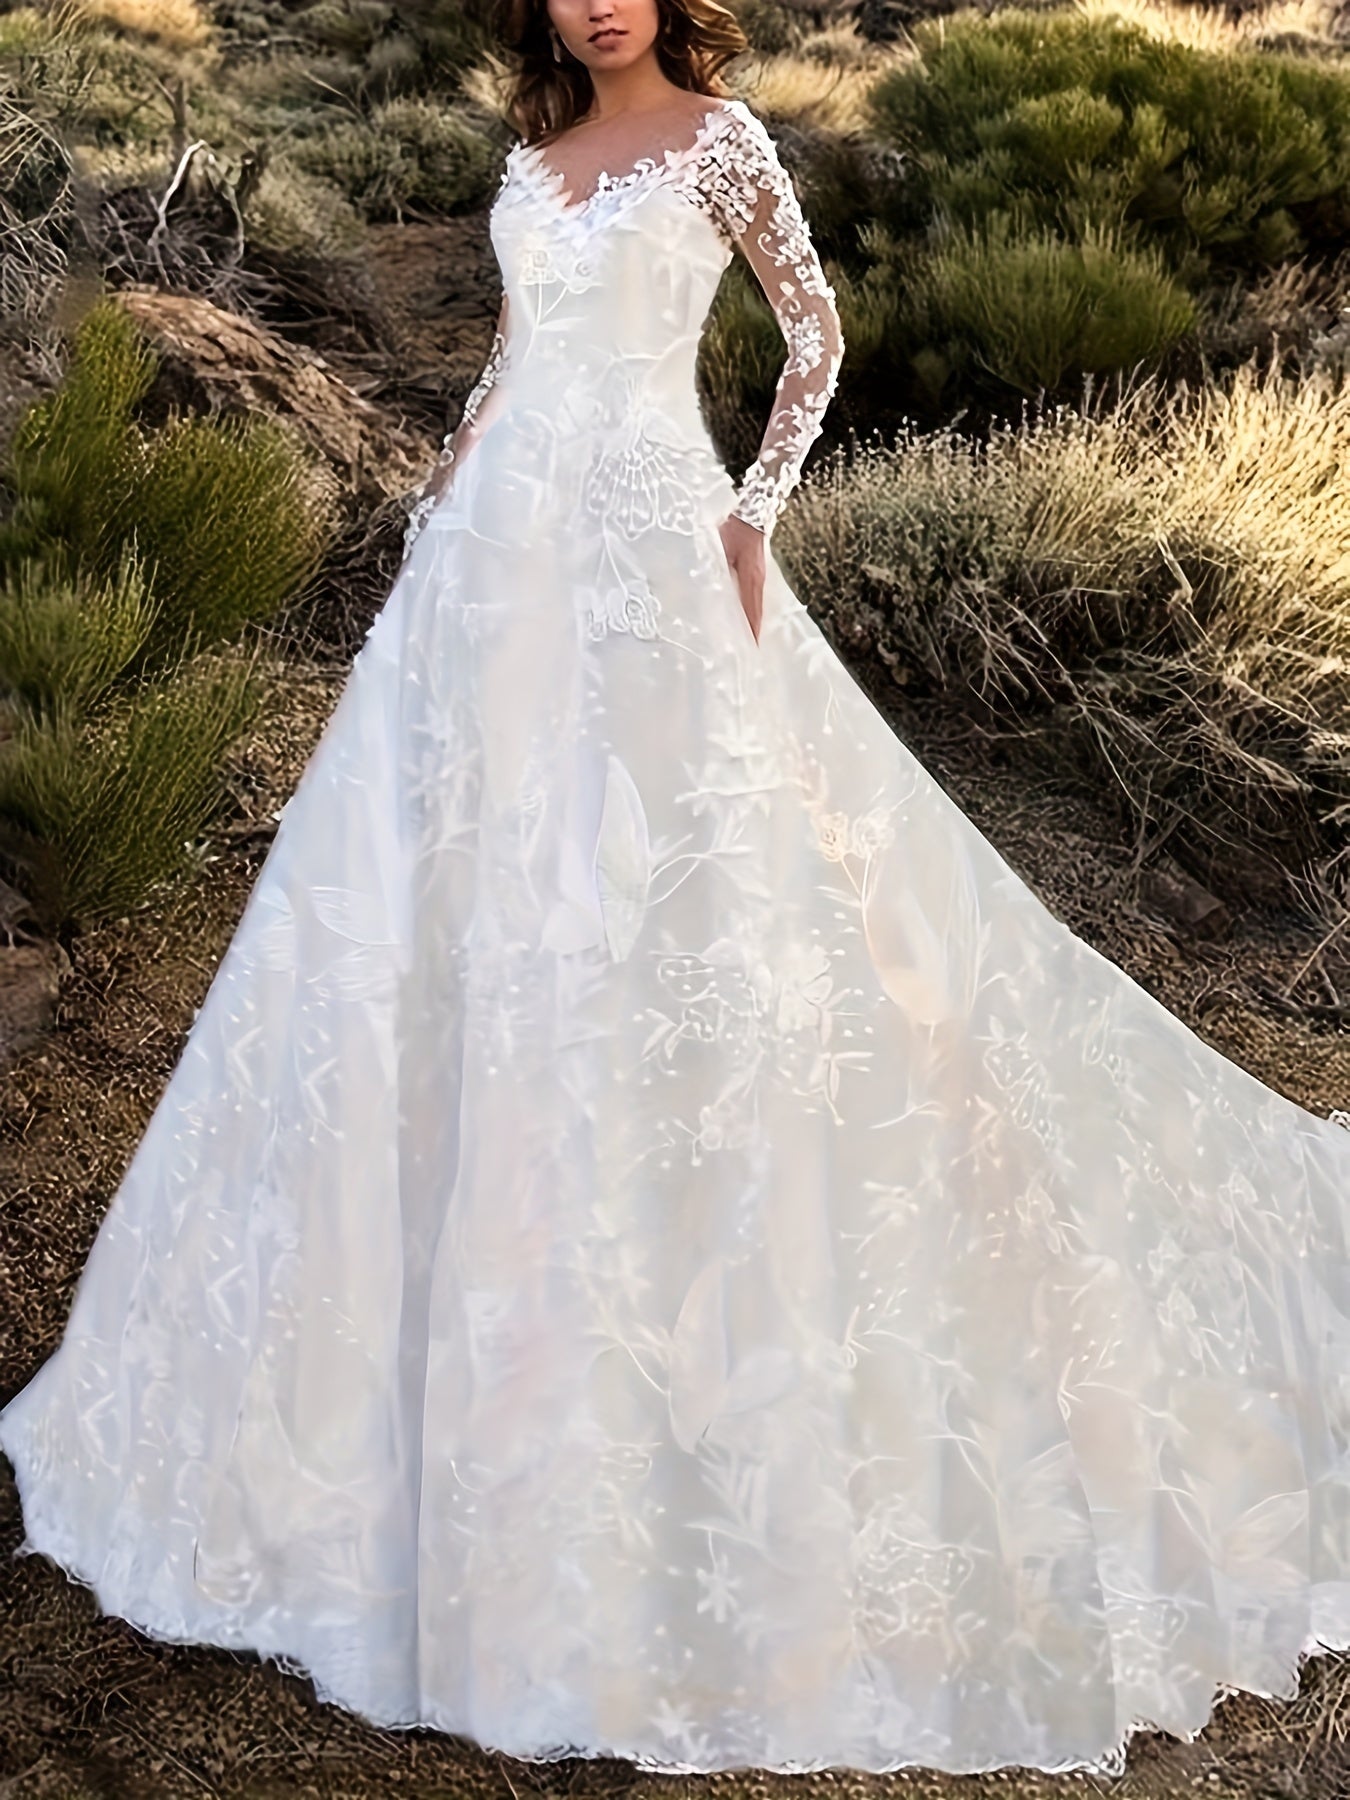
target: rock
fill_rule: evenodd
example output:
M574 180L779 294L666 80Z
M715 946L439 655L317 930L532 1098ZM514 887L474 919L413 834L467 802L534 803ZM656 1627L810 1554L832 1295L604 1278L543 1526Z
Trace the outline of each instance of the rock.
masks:
M115 296L144 332L162 361L150 400L185 411L261 412L292 424L320 452L350 503L362 508L407 491L424 474L429 450L421 436L389 423L386 413L357 394L318 353L280 338L249 318L220 308L198 296L130 286Z
M1143 903L1197 936L1211 938L1223 935L1231 924L1231 917L1225 904L1172 862L1166 862L1158 868L1144 871L1140 881L1140 896Z
M70 969L69 957L56 942L15 943L11 948L0 945L0 1069L41 1040L52 1028L62 976Z

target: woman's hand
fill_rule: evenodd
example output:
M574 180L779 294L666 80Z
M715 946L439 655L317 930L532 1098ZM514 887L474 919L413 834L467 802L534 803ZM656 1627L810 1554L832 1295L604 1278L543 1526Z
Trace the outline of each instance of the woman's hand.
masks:
M719 526L719 532L729 565L736 579L740 600L755 641L759 643L766 569L766 534L732 513Z

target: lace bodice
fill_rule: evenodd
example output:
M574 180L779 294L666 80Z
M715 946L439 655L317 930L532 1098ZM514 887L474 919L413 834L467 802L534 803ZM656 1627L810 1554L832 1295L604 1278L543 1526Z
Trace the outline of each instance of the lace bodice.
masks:
M706 459L712 446L697 410L693 372L702 328L725 267L739 248L754 272L783 332L786 356L759 449L728 509L769 537L795 485L837 385L844 344L833 288L825 278L793 185L766 128L742 100L714 101L687 143L641 159L623 174L602 173L591 193L577 200L566 194L566 178L533 146L517 142L509 152L489 221L503 277L503 297L489 356L409 523L408 548L447 485L450 470L515 399L569 420L573 428L602 419L630 434L628 481L650 485L653 435L668 451ZM633 507L636 495L615 491L611 480L608 494L614 504Z

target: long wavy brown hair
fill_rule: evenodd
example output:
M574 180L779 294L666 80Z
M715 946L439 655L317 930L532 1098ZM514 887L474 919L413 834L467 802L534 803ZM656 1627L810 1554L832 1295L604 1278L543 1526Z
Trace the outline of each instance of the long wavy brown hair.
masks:
M501 45L512 62L505 107L510 121L527 143L546 142L570 127L590 109L595 94L586 66L564 49L563 62L554 59L546 0L499 0ZM749 41L732 13L716 0L656 0L660 24L655 47L661 70L671 82L690 91L724 99L731 93L718 73L726 63L749 47Z

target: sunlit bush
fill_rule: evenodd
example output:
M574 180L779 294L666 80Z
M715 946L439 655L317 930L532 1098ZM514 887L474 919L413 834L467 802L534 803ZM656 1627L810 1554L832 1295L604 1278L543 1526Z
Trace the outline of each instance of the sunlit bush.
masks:
M905 433L893 447L865 443L854 460L825 458L794 496L774 537L799 591L830 629L911 691L961 694L1043 757L1057 780L1078 777L1094 798L1118 806L1131 833L1164 828L1213 876L1240 890L1259 864L1281 870L1288 889L1329 922L1343 916L1350 870L1350 547L1350 387L1326 372L1294 380L1248 365L1225 383L1169 392L1146 380L1111 406L1047 413L976 442L950 429Z
M879 130L914 156L916 196L932 215L977 226L996 213L1029 230L1048 229L1076 239L1092 226L1124 230L1161 249L1172 267L1193 283L1219 268L1257 269L1316 244L1337 244L1350 229L1350 70L1335 62L1250 49L1206 50L1153 34L1109 15L1006 10L987 18L969 13L915 27L918 59L881 77L871 99Z

